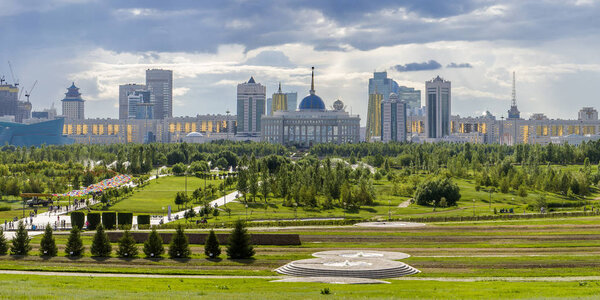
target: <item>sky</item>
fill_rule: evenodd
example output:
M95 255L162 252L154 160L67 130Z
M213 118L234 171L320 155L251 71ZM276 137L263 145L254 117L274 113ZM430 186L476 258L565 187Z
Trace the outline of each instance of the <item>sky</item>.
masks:
M368 81L374 71L385 71L400 84L423 90L426 82L438 75L452 82L452 115L477 116L488 110L497 117L507 116L511 98L512 72L516 72L517 104L524 117L541 112L552 118L574 119L582 106L594 106L599 109L597 87L600 80L600 2L592 0L489 1L485 0L351 1L225 0L213 1L21 0L0 0L0 75L13 82L7 61L12 63L15 77L26 91L38 80L30 98L35 111L55 104L60 114L60 101L73 80L86 100L86 118L118 118L118 84L145 83L145 70L151 67L174 70L174 116L223 113L236 108L236 85L252 77L267 87L267 97L276 92L279 81L284 91L296 91L301 99L310 90L310 67L315 66L315 90L329 108L336 99L341 99L353 113L361 115L361 123L365 124L368 96Z

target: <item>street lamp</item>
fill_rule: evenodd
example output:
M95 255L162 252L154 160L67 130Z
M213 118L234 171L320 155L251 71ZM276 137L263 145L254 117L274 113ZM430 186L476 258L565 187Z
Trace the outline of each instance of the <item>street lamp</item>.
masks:
M248 204L245 205L246 213L246 222L248 218Z
M346 210L346 202L343 202L343 208L344 218L345 220Z
M473 217L475 217L475 199L473 199Z
M388 199L388 221L391 221L391 201L392 200Z

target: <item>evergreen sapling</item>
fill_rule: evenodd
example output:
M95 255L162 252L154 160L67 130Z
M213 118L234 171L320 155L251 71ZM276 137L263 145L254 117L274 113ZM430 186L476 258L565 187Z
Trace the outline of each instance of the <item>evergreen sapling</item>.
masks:
M146 257L151 258L157 258L161 257L164 252L163 240L162 240L161 236L157 233L156 229L152 229L152 230L144 244L143 250Z
M137 257L138 253L138 248L134 239L129 230L125 230L122 237L121 238L118 243L117 255L122 258Z
M241 220L237 220L234 228L231 233L229 237L229 243L227 249L227 254L230 258L235 259L245 259L252 258L255 253L252 245L250 240L250 236L247 232L245 227L245 223Z
M188 258L190 254L188 239L184 232L183 228L179 225L176 230L176 232L173 236L169 248L168 253L170 258Z
M99 224L96 229L97 229L92 241L91 250L91 255L98 257L109 257L112 251L112 247L108 238L108 236L104 230L104 226L101 224Z
M58 250L53 236L53 232L50 224L47 224L43 235L40 242L40 255L43 256L48 256L52 257L57 255Z
M31 246L29 245L30 239L27 231L23 222L19 220L18 228L15 236L12 240L11 253L13 255L28 255L29 251L31 250Z
M207 257L212 259L216 259L220 256L221 252L220 246L214 230L211 230L207 239L205 243L204 252Z
M78 257L82 255L84 251L84 247L81 238L80 234L80 230L77 226L73 226L72 231L71 229L70 234L65 248L65 252L67 256L74 257Z

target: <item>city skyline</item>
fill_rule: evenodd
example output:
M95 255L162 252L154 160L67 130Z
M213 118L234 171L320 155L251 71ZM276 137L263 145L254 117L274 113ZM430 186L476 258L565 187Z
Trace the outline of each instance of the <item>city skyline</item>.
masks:
M229 2L221 3L183 1L168 5L153 1L133 2L124 5L119 2L60 0L24 5L17 1L1 1L5 9L0 15L0 23L6 31L1 39L5 46L0 51L0 74L11 80L6 60L11 61L22 88L28 88L35 80L39 81L31 100L34 110L41 110L62 99L65 87L74 80L86 97L86 116L118 118L119 83L144 82L144 69L156 68L173 70L173 116L234 111L236 106L236 85L253 76L267 87L268 96L275 92L280 81L286 91L296 91L305 96L306 70L313 65L319 70L320 94L328 107L339 98L354 112L366 117L368 98L367 85L373 71L386 71L398 84L424 90L424 82L438 75L453 82L453 115L478 116L489 110L498 117L506 116L511 101L512 71L517 73L518 105L524 119L539 111L552 118L576 118L578 107L596 106L597 100L585 93L585 88L600 79L600 60L593 51L600 42L597 37L599 4L593 1L546 2L526 3L507 1L495 3L460 1L451 3L387 2L356 2L353 6L312 3ZM87 21L74 28L72 20L61 20L65 15ZM202 32L206 34L190 36L189 32ZM33 18L40 22L25 22ZM153 33L161 39L152 39Z

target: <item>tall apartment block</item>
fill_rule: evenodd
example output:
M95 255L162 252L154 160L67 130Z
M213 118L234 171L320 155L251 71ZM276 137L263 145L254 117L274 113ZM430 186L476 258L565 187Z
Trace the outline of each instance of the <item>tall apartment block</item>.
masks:
M159 119L171 118L173 115L173 74L172 70L152 69L148 69L146 72L146 87L154 97L154 118Z

